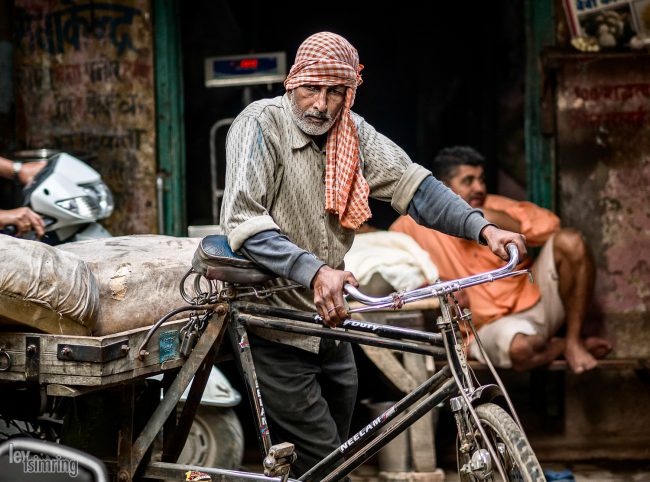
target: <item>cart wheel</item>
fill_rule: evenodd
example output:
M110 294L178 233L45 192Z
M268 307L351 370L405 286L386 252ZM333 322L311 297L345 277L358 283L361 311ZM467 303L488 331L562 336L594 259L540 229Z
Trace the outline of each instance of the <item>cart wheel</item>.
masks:
M228 408L208 406L199 406L185 445L178 459L178 463L206 467L215 467L227 469L239 469L242 463L244 447L244 439L242 426L234 411Z

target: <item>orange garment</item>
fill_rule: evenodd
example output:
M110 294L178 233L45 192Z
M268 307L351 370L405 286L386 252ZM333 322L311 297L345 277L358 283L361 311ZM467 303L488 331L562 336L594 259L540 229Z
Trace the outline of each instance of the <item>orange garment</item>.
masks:
M439 271L441 279L455 279L495 269L504 265L502 260L493 254L487 246L481 246L477 242L453 237L419 225L409 216L402 216L388 229L409 234L428 253ZM466 290L476 328L507 315L525 310L533 306L541 298L538 284L531 284L527 276L517 276L475 286ZM487 195L484 207L505 212L521 224L520 232L526 236L527 244L531 246L542 245L555 232L560 228L559 218L551 212L532 203L516 201L502 196ZM528 267L531 263L530 258L520 264L519 268Z

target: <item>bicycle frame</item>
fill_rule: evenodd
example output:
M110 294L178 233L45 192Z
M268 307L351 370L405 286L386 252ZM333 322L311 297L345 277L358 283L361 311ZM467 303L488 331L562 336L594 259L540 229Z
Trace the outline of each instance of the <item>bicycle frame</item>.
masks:
M344 442L334 451L298 479L302 481L317 480L328 481L339 480L358 467L429 411L439 404L459 394L479 397L489 393L492 398L503 391L492 385L480 387L474 391L464 355L454 332L457 322L452 319L446 300L441 296L441 306L447 308L438 322L441 333L433 333L348 319L335 329L323 327L317 316L307 313L244 302L235 302L231 304L228 330L232 345L241 368L256 418L259 442L264 453L268 453L272 445L265 416L263 401L258 385L247 332L247 327L256 327L382 347L394 350L432 356L434 360L446 360L448 364ZM470 412L472 401L468 397L467 406ZM403 415L411 407L410 413Z
M516 247L509 245L510 260L507 266L491 272L448 282L440 282L430 286L381 298L367 297L349 285L344 288L348 294L370 306L349 310L355 312L402 308L404 303L435 296L440 300L441 316L437 320L438 334L350 319L335 328L325 327L319 315L236 300L251 295L266 297L265 290L250 286L223 284L215 292L199 293L199 281L195 281L198 302L194 306L199 310L207 310L203 320L207 320L213 311L205 304L217 304L228 333L236 360L242 372L257 425L259 444L266 457L264 461L264 474L217 469L189 468L220 476L220 480L288 480L288 471L293 456L293 446L289 444L272 445L267 423L262 394L258 384L247 329L252 327L351 342L430 356L435 360L446 360L447 364L383 413L374 419L300 477L300 481L339 481L366 461L416 421L440 403L448 401L456 419L460 446L472 445L476 436L480 437L503 480L508 480L493 443L487 434L473 405L503 395L517 426L522 428L504 386L486 355L473 327L469 313L462 313L452 293L463 288L509 276L524 274L529 271L512 271L518 262ZM460 321L467 321L497 383L475 387L459 335ZM491 470L491 464L476 467L473 460L463 465L463 471ZM162 473L172 468L168 463L152 463L151 467ZM192 301L184 292L183 284L188 273L181 284L181 292L186 301ZM479 433L467 430L474 425Z

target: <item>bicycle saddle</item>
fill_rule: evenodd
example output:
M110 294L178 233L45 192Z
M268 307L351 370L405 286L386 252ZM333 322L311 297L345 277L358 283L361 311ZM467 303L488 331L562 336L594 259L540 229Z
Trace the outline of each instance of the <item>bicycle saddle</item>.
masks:
M258 284L278 277L274 273L267 271L254 262L232 251L225 235L209 235L202 239L192 259L192 266L196 272L200 273L208 279L241 284Z

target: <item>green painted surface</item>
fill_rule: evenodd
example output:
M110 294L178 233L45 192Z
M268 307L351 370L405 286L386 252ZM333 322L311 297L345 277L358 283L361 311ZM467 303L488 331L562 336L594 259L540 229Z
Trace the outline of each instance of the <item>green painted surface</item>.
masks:
M543 85L543 78L542 55L544 48L554 44L554 4L552 0L526 0L526 36L527 48L525 126L525 139L527 183L528 200L549 209L555 209L554 187L555 183L554 154L554 136L542 132L541 126L543 89L551 87Z
M164 192L163 196L164 220L162 234L177 236L186 236L185 185L185 147L183 117L184 113L183 100L182 61L180 44L179 11L179 2L172 0L155 0L153 4L154 16L155 54L158 169L164 180Z

